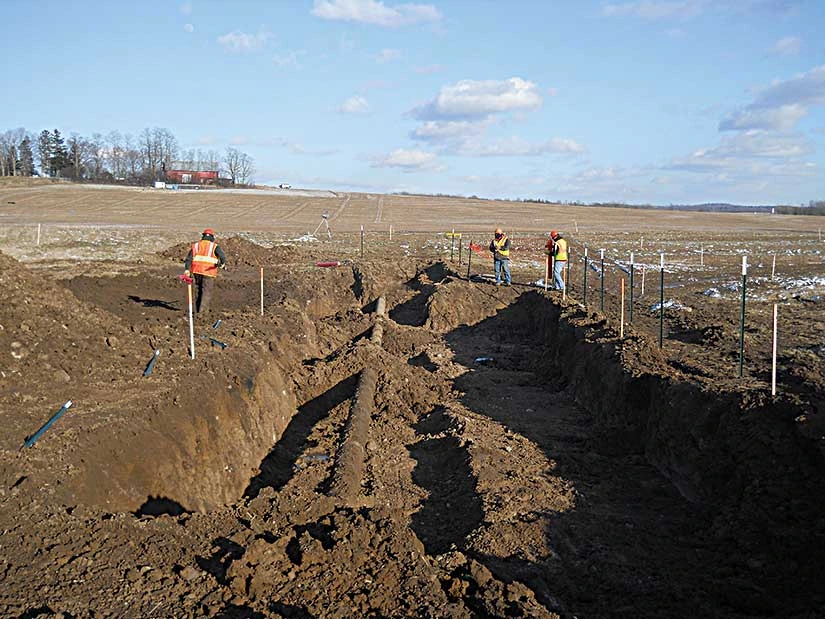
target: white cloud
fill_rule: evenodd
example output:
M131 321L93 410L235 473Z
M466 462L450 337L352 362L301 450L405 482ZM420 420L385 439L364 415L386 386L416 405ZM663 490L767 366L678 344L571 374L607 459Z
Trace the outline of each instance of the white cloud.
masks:
M543 103L535 83L516 77L505 80L462 80L453 85L443 87L434 100L413 110L411 115L422 120L456 117L471 117L538 107Z
M463 141L482 134L493 121L492 116L481 120L473 120L427 121L423 122L410 133L410 137L418 140L432 142L455 141Z
M225 51L234 53L255 51L264 47L272 35L266 31L261 31L256 34L250 34L237 30L218 37L218 43L223 47Z
M813 152L812 144L802 136L797 134L779 134L763 131L747 131L733 136L724 138L718 147L698 150L685 157L678 158L665 165L664 169L676 170L715 175L715 179L725 178L738 182L749 182L759 180L767 180L772 176L810 176L815 169L814 165L800 158Z
M361 23L390 27L395 27L420 23L436 23L442 19L441 13L432 5L407 3L388 6L381 2L374 0L315 0L312 14L323 19Z
M796 76L788 80L774 82L771 86L762 92L755 102L756 105L765 107L778 106L790 103L798 103L804 105L825 105L825 65L814 68L807 72Z
M753 103L720 122L719 130L753 129L757 128L786 130L792 128L806 114L809 107L825 105L825 64L787 80L777 81L759 93Z
M339 112L347 114L355 114L366 113L370 107L365 97L359 95L355 95L346 100L338 109Z
M577 154L585 151L584 147L573 140L555 137L542 142L528 141L516 136L485 142L484 138L487 131L491 126L498 123L499 115L514 112L517 118L523 111L538 107L543 103L537 84L517 77L504 80L465 80L443 87L434 99L411 110L408 114L422 122L410 132L410 138L431 144L439 154L467 157L494 157L537 156L549 154ZM548 94L556 95L555 89L549 89Z
M756 130L751 130L731 136L726 136L721 143L713 152L721 156L750 157L797 158L811 153L813 149L810 143L802 136L798 134L779 134Z
M192 12L192 6L191 2L186 1L188 2L183 2L180 6L180 10L181 14L189 16Z
M584 152L584 147L573 140L559 138L555 138L539 143L529 142L517 137L511 137L488 144L476 146L468 143L463 145L460 153L467 156L482 156L486 157L501 156L537 156L547 154L576 154Z
M702 12L703 4L700 0L682 0L678 1L666 0L638 0L640 1L606 4L602 8L602 14L609 17L629 15L651 20L668 19L687 19L695 16Z
M725 119L720 124L719 129L723 131L730 130L744 130L761 129L788 130L793 128L799 120L807 114L807 110L804 106L796 104L790 104L774 108L766 107L767 108L750 107L737 112Z
M783 56L797 55L800 52L802 41L799 37L790 36L779 39L769 50L769 53L776 55Z
M401 52L396 49L385 48L381 50L377 57L377 61L380 63L385 63L393 61L399 59L401 56Z
M373 167L395 167L409 169L418 169L431 168L436 159L435 154L419 150L415 150L397 149L385 156L374 160Z
M192 33L194 30L194 25L190 23L186 23L183 27L184 31L188 33Z

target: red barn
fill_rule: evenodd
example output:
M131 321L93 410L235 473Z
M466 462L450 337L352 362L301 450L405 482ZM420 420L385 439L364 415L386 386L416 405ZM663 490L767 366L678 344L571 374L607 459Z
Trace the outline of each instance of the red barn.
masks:
M218 166L217 162L174 161L172 161L169 168L166 172L167 182L185 184L213 184L217 183L219 177Z

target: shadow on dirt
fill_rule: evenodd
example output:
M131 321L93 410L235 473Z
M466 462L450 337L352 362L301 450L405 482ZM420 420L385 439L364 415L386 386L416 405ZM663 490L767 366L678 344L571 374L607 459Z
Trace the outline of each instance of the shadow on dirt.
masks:
M248 499L256 498L262 488L269 487L279 490L287 484L294 474L294 466L299 455L305 446L307 438L315 425L337 406L354 396L358 377L357 373L341 381L320 395L299 407L298 411L290 421L282 436L261 463L259 474L252 478L243 496Z
M429 492L429 497L412 517L411 527L423 544L428 554L435 555L447 552L452 547L463 548L463 539L480 524L483 514L480 499L476 493L476 481L469 464L469 455L456 437L448 436L440 438L427 438L407 447L417 464L412 473L413 482ZM439 407L417 425L416 431L427 435L438 434L448 429L449 422L444 413L443 408Z
M133 514L137 517L150 516L154 517L164 515L178 516L189 512L179 503L171 499L164 497L154 497L150 496Z
M219 537L213 541L213 547L212 556L207 558L201 557L196 557L196 562L201 569L214 577L221 585L227 585L226 574L232 562L242 557L246 549L242 546L224 537Z
M447 266L443 263L437 263L417 273L416 277L409 280L405 283L405 287L417 293L412 298L405 302L397 305L390 310L389 317L397 323L402 325L420 327L425 325L427 318L427 302L436 289L435 284L444 280L449 274Z
M169 302L155 299L147 299L139 297L135 295L129 295L128 297L130 301L141 305L144 307L156 307L177 312L182 310L176 305L170 304Z
M577 403L573 397L604 398L597 390L571 394L562 375L572 375L584 385L589 373L599 373L599 379L586 384L601 385L605 393L617 392L604 358L585 359L583 349L561 349L553 325L552 307L538 295L527 295L471 328L457 328L445 336L458 362L472 369L454 380L455 390L465 393L460 401L472 411L485 415L529 439L553 464L553 474L573 485L577 503L571 511L542 513L548 543L558 561L535 562L514 555L477 557L502 580L517 579L529 585L548 608L549 591L563 599L571 613L599 616L618 614L628 616L728 616L738 613L768 615L788 610L801 613L815 605L817 593L795 580L812 551L797 556L798 565L772 541L777 533L760 524L762 507L735 503L735 495L719 495L731 505L691 503L649 461L638 419L625 418L623 427L608 427ZM678 457L681 448L666 424L650 447L677 454L670 462L688 467L680 473L700 484L716 471ZM617 424L622 424L607 401L581 402ZM691 405L702 406L698 396L671 413L687 417ZM624 413L634 398L628 393L624 402L614 402L613 410ZM802 498L785 482L786 504ZM667 384L659 390L650 387L648 398L665 397ZM474 360L490 356L496 362L480 365ZM795 518L779 516L778 520L791 527ZM748 534L735 536L731 531L744 527ZM734 475L729 484L745 482Z

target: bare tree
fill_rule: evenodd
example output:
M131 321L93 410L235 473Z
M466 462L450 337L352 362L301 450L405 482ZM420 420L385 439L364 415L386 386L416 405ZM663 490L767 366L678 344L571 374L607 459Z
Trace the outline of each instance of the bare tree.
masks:
M68 164L70 175L74 180L87 179L91 177L91 164L93 148L89 140L73 132L67 143L68 149Z
M240 176L242 184L246 185L251 184L253 175L255 172L254 161L247 153L242 153L240 161Z
M227 175L234 186L237 183L241 176L241 158L243 154L237 149L233 147L227 147L225 153L224 164L226 168Z
M106 150L105 141L102 135L94 132L88 142L89 171L92 178L97 180L102 178L105 174L106 154Z
M0 176L13 176L17 175L18 149L26 136L26 132L24 128L18 128L0 133Z

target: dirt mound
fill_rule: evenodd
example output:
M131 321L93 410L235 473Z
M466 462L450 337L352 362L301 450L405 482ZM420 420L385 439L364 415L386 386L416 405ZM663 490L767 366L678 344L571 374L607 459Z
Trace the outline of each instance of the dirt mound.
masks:
M452 265L405 255L389 261L381 251L330 269L314 266L327 248L296 245L265 247L235 236L224 241L231 268L218 277L213 308L193 319L195 357L191 358L186 288L178 279L186 243L161 252L170 264L121 276L80 275L57 283L0 253L0 282L11 296L0 308L0 345L9 352L3 367L0 520L6 550L0 569L0 614L7 616L120 616L307 617L418 616L438 617L665 616L817 616L825 602L820 575L825 555L823 456L795 419L820 407L802 392L774 401L759 382L715 382L714 365L688 379L685 367L704 361L688 354L679 368L646 334L632 330L623 340L608 317L520 285L504 288L469 282ZM685 346L729 339L731 325L692 314L673 320L671 330ZM76 403L33 447L17 452L21 443L68 398ZM264 313L260 311L259 266L265 266ZM151 373L143 375L155 350L160 351Z

